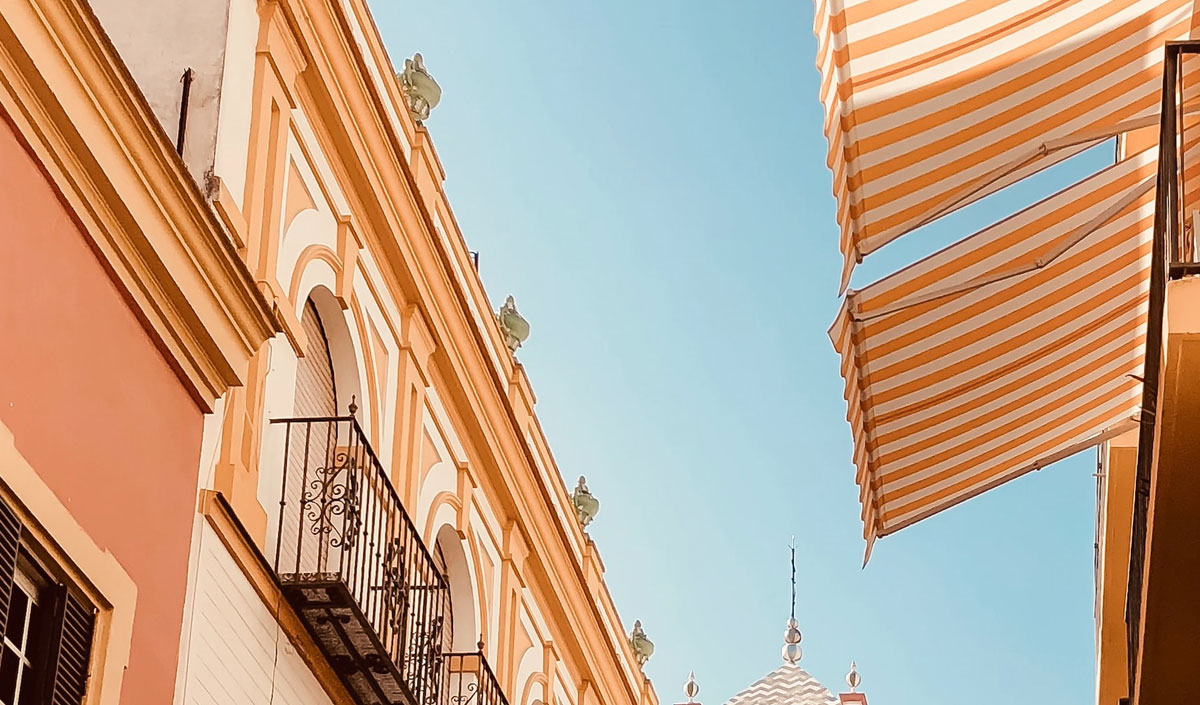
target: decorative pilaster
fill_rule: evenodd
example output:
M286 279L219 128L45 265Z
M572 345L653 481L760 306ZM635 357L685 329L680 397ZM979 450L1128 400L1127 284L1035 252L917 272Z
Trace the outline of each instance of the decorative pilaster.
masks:
M259 449L261 445L262 421L266 373L268 369L269 346L265 343L250 360L244 386L230 389L227 397L219 458L214 471L213 488L224 495L256 543L263 549L267 533L267 515L258 498Z
M250 128L250 144L246 189L243 200L248 232L244 256L256 279L267 281L279 296L284 294L274 275L274 266L279 242L286 159L286 149L290 133L291 111L297 104L294 94L296 80L307 64L287 22L279 0L266 0L259 5L260 20L256 51L253 95L255 99Z
M436 348L436 342L417 305L408 305L401 313L401 336L402 354L399 365L400 377L398 395L398 427L395 434L397 446L393 452L394 461L391 470L393 484L401 493L406 506L416 506L418 490L417 470L420 466L421 435L425 414L427 390L430 380L428 367L430 358Z
M520 595L524 585L521 576L529 552L529 548L516 522L510 522L504 529L501 549L502 555L500 597L500 630L501 652L504 657L496 666L499 670L497 676L505 692L514 692L517 662L513 651L516 639L516 630L519 625L518 612L520 605Z
M457 513L456 522L456 529L461 537L467 536L474 491L476 486L466 462L458 462L457 467L457 495L460 501L460 506Z
M550 640L545 640L542 646L543 660L542 671L546 677L546 682L543 701L545 705L557 705L557 697L554 686L555 678L555 671L558 660L554 642Z

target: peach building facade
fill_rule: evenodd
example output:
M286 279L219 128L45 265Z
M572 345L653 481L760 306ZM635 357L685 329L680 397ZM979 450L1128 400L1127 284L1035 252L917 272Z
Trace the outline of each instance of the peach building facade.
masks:
M0 342L0 394L5 401L0 413L9 441L94 541L118 559L133 583L140 587L124 691L131 700L148 702L169 696L174 683L163 675L174 669L179 631L161 627L182 622L192 507L197 478L202 411L189 396L91 250L85 236L7 123L0 135L0 158L5 166L0 208L6 215L6 251L0 276L4 293L0 324L7 333ZM90 420L65 425L60 419Z
M603 581L604 568L538 425L531 384L516 356L515 308L498 318L486 296L442 188L444 176L417 100L431 84L397 78L363 0L235 0L141 3L107 0L15 0L0 7L2 204L19 226L6 229L1 319L13 334L0 341L2 497L29 529L31 556L56 570L93 623L94 636L83 638L83 703L216 703L524 705L657 705L657 698Z

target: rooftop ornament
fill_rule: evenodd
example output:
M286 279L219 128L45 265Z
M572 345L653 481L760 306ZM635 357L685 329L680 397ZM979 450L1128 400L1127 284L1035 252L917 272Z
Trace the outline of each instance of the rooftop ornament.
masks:
M501 331L504 336L506 345L510 351L515 353L528 338L530 334L530 326L527 320L518 313L513 296L509 295L506 299L504 304L496 315Z
M784 661L790 664L796 664L801 660L803 653L800 643L802 639L802 635L798 627L797 621L793 618L789 618L785 632L785 641L782 651L782 656Z
M640 620L636 620L634 624L633 630L629 638L630 644L634 652L636 661L640 666L645 664L650 658L654 651L654 643L648 639L642 627Z
M403 71L398 75L402 92L406 99L411 116L419 125L428 118L432 109L439 103L442 92L440 86L425 68L421 54L416 52L411 58L405 59Z
M782 657L785 662L793 665L799 662L804 654L800 645L802 636L795 618L795 588L796 584L795 571L795 541L793 536L790 544L791 556L791 615L787 622L784 638L785 643L782 649Z
M845 679L847 684L850 688L851 693L857 692L857 689L861 683L861 677L857 671L856 664L853 660L850 665L850 670L847 674Z
M684 692L688 699L687 701L688 705L695 705L695 698L699 695L700 689L694 678L694 671L689 671L688 679L684 687Z
M580 476L577 484L572 493L571 498L579 521L583 528L587 528L599 512L600 503L589 490L584 476Z

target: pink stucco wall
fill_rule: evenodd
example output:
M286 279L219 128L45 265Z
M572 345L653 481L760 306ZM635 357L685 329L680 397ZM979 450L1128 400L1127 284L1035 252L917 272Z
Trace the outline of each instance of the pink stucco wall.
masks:
M99 546L112 552L136 583L138 594L129 666L123 681L122 703L133 705L167 705L172 701L183 607L190 535L195 509L202 415L139 321L50 184L6 121L0 118L0 419L14 434L16 446Z

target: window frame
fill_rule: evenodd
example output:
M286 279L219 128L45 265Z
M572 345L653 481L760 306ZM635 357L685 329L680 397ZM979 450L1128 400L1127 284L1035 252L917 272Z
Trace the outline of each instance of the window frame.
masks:
M93 673L98 672L98 621L99 611L92 600L83 594L56 561L42 559L47 553L36 532L10 502L0 499L0 541L3 545L3 554L0 558L0 596L4 608L0 613L0 659L12 652L17 660L11 695L0 691L0 697L12 697L11 702L0 698L0 705L35 705L48 702L85 703ZM21 643L17 644L7 635L14 608L23 609ZM25 600L14 599L19 590ZM39 607L34 624L34 605Z
M44 647L54 610L54 584L46 572L29 553L24 545L20 544L15 566L7 618L10 622L14 614L13 598L19 589L25 596L21 643L17 645L9 636L7 622L0 636L0 659L10 650L17 659L17 671L13 684L12 702L5 700L6 694L0 690L0 705L24 705L37 701L32 699L42 692L45 674L48 668L49 655ZM0 688L5 686L0 679Z

